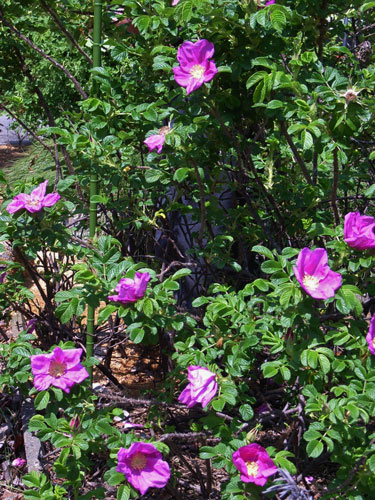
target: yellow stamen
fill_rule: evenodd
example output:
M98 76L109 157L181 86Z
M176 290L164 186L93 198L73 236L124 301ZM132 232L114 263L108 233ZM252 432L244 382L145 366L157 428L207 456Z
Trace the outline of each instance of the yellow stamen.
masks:
M197 64L192 67L190 71L191 76L195 79L200 79L203 77L205 70L204 66Z
M161 127L158 132L158 135L166 136L169 132L170 134L170 130L169 126L163 126L165 127Z
M147 463L147 458L144 454L140 453L136 453L131 459L130 464L133 469L141 470L144 469Z
M61 363L56 361L51 361L48 372L52 377L58 378L65 374L66 368L66 367L65 363Z
M248 476L253 477L257 476L259 467L257 463L257 462L252 461L254 462L246 462L246 464Z
M303 284L308 290L313 291L319 286L320 279L315 276L312 276L308 274L305 274L303 278Z

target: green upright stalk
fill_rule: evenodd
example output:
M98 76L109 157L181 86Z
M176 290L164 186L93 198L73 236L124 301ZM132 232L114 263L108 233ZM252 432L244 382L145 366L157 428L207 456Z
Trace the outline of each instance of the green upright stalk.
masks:
M101 38L102 0L94 0L94 18L93 41L93 68L101 66ZM92 201L93 196L97 195L98 191L98 180L94 165L93 164L90 180L90 199L89 222L89 235L91 239L95 237L97 222L97 203ZM92 357L93 355L95 320L95 310L92 306L88 305L87 320L87 328L86 351L87 358ZM92 366L89 370L91 380L92 382Z

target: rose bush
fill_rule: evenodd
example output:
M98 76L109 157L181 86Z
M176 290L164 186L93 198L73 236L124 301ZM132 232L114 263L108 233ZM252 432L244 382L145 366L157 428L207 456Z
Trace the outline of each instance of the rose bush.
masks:
M11 186L4 181L0 236L12 249L15 257L3 260L0 301L5 320L16 309L31 323L14 341L0 344L3 369L0 380L5 392L32 395L37 413L29 426L56 454L52 476L24 474L25 498L107 498L111 487L118 487L117 498L135 497L153 487L167 488L170 495L192 494L172 465L181 454L189 462L194 452L190 447L178 449L179 440L196 443L206 468L189 480L207 498L214 488L225 499L261 498L267 488L285 485L275 468L288 470L300 487L324 498L366 499L374 484L375 463L373 423L375 380L372 312L375 287L372 256L375 176L373 165L373 55L366 43L375 20L371 2L239 1L192 0L143 2L123 0L103 10L103 65L90 70L91 3L71 0L51 6L48 2L4 0L0 8L0 48L5 60L0 69L3 106L39 137L51 158L45 168L56 172L56 186L46 195L46 179L40 172ZM164 378L153 397L143 395L148 415L138 429L125 422L121 432L113 420L124 415L108 395L92 391L83 375L93 364L123 391L110 369L113 349L126 340L160 347ZM86 306L98 308L95 357L74 364L82 375L66 382L70 369L62 353L80 351L87 336ZM89 202L98 203L98 233L92 240L87 237ZM93 172L98 176L100 193L90 197L88 185ZM106 484L88 480L96 470L102 470ZM32 280L44 302L38 305L28 284ZM212 466L225 478L219 488ZM156 469L146 470L149 454ZM69 425L79 414L79 427ZM321 481L304 482L311 474ZM33 371L38 385L31 389ZM99 346L108 346L103 357Z

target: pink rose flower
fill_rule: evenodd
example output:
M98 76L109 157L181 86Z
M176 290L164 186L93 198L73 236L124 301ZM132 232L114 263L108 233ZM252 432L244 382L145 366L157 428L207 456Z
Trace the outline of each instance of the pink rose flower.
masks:
M209 60L213 57L214 51L214 45L210 42L204 39L194 42L186 41L179 47L177 54L177 58L180 65L173 68L173 70L176 82L181 86L186 88L187 95L198 88L204 83L212 80L218 71L214 62Z
M375 354L375 313L372 317L367 335L366 336L366 340L368 344L368 347L370 351L374 356Z
M294 273L298 281L304 290L311 296L316 299L326 299L334 296L336 290L342 285L342 278L340 274L331 270L328 265L328 258L326 250L322 248L318 248L313 251L306 247L301 250L298 256L296 266L293 267Z
M119 293L116 295L108 296L108 300L119 302L124 304L131 303L135 302L143 297L145 293L150 277L149 273L142 273L136 272L134 279L128 278L122 278L114 290Z
M51 385L62 389L64 392L69 393L72 386L77 383L81 382L89 376L87 370L81 365L80 360L82 352L82 348L62 350L60 347L56 347L50 354L40 354L31 356L31 367L34 378L34 386L40 391L48 389Z
M148 147L150 152L154 150L155 148L157 149L157 153L160 154L162 150L163 146L165 142L165 137L170 131L170 127L166 126L159 129L158 134L153 134L146 138L144 142L147 146Z
M172 2L172 6L174 6L178 4L180 0L173 0Z
M375 248L375 235L374 231L375 223L375 219L370 216L361 216L359 212L350 212L345 216L344 229L344 240L349 246L357 250L364 250L372 248Z
M13 460L11 464L14 467L21 468L26 464L26 460L22 458L17 458Z
M41 210L45 207L50 207L57 203L61 196L57 193L51 193L46 195L46 188L49 180L46 180L33 190L30 195L25 193L21 193L14 197L13 201L9 203L6 208L9 213L12 214L21 209L25 209L32 214Z
M118 464L116 468L117 471L124 474L128 482L142 494L143 496L150 487L163 488L167 483L170 477L170 468L168 463L162 459L162 455L152 444L148 443L137 442L131 444L130 449L120 448L118 455Z
M181 403L186 404L188 408L189 408L200 402L203 408L209 404L216 394L218 389L218 386L215 380L216 376L214 373L203 367L192 365L188 367L188 379L189 383L179 396L178 399Z
M240 472L240 476L241 480L247 483L252 482L262 487L267 481L269 477L277 472L277 468L276 466L269 456L266 450L261 446L255 443L253 443L242 447L232 454L232 459L233 463Z

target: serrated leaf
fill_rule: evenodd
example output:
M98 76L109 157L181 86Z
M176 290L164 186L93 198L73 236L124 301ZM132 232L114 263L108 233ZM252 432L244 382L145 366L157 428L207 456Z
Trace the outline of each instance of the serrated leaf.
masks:
M324 447L321 441L313 440L307 444L306 450L308 455L308 456L312 458L316 458L320 456L323 451Z
M37 410L42 410L46 408L49 402L50 398L50 396L48 392L46 391L43 391L39 392L34 401L34 405Z
M162 172L160 170L154 169L149 169L151 170L147 170L144 177L145 177L146 182L151 183L157 182L160 178L162 176Z
M261 269L264 273L269 274L271 274L281 270L282 268L280 263L276 261L266 261L261 264Z
M117 500L129 500L131 491L128 485L121 485L118 490L117 493Z

